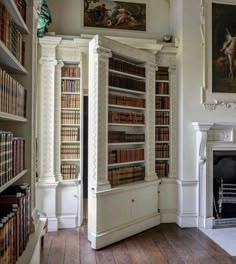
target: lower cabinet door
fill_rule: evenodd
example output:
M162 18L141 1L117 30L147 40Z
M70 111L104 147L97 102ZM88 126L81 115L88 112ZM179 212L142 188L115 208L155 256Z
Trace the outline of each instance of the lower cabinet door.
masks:
M132 203L131 210L131 219L134 220L138 219L157 213L158 207L158 191L157 186L148 186L148 187L140 189L133 190L131 193L131 205Z

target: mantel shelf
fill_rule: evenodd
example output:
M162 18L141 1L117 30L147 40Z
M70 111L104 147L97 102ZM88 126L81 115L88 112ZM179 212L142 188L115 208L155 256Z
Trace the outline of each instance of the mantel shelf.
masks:
M0 112L0 120L16 121L21 122L27 122L27 119L23 117L15 115L13 115L8 113Z
M10 186L17 181L26 174L28 170L23 170L23 171L9 181L7 183L0 187L0 193L2 192Z
M113 73L126 76L127 77L129 77L141 80L146 80L146 78L141 76L136 75L127 73L125 72L115 70L109 69L109 72L112 73Z
M24 67L15 57L11 52L4 44L0 39L0 51L1 65L2 65L7 68L8 71L13 73L22 74L26 74L28 73L26 69Z
M21 32L27 34L29 33L29 30L18 9L14 1L15 0L1 0L1 1L4 5L11 16L11 17L15 23L18 27Z

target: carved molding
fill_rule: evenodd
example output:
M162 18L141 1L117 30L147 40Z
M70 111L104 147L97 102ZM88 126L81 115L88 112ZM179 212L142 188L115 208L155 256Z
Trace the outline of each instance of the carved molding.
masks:
M209 130L208 135L208 141L223 142L232 142L233 140L233 129L211 129L213 130Z

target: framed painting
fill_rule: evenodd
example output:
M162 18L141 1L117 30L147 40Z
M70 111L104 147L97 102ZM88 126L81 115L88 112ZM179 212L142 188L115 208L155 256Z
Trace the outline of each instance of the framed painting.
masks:
M146 31L146 4L144 3L125 2L121 1L99 0L84 0L83 19L83 27L88 27L110 29L135 30L136 31Z
M218 104L228 107L236 107L236 19L235 21L236 13L236 2L225 0L216 1L212 0L202 0L201 25L201 31L203 39L204 49L204 78L202 90L202 102L206 110L214 110Z

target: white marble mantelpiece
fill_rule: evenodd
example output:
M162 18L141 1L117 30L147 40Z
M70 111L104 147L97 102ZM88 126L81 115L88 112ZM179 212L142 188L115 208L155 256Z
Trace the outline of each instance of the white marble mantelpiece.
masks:
M198 226L204 228L212 228L213 224L213 161L213 152L219 150L236 150L236 123L218 122L219 123L209 122L193 122L192 124L196 132L196 172L199 185L199 191L197 195L198 207Z

